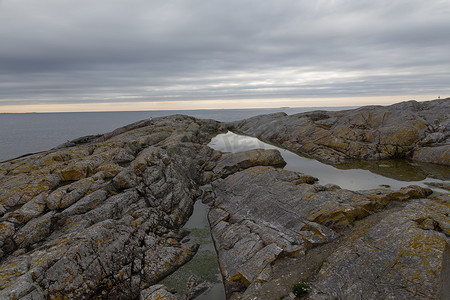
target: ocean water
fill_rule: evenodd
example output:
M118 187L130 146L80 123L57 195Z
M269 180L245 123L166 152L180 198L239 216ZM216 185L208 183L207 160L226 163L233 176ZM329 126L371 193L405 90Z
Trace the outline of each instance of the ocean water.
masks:
M25 154L48 150L69 140L88 135L102 134L140 120L176 114L184 114L200 118L222 121L236 121L258 115L282 111L291 114L320 109L327 110L336 110L349 109L355 107L344 107L306 108L244 109L235 109L160 111L138 111L116 112L87 112L65 113L20 113L16 114L0 113L0 162L20 156Z
M316 108L281 108L277 109L196 110L188 111L108 112L74 113L5 114L0 114L0 161L10 159L24 154L47 150L72 139L87 135L99 134L111 131L119 127L141 120L179 113L201 118L208 118L220 121L232 121L244 119L257 115L283 111L290 114L314 110ZM294 153L260 141L256 138L238 135L229 132L217 136L209 142L210 147L225 152L235 152L258 148L267 149L278 149L287 163L285 169L302 172L319 178L319 184L336 184L344 188L354 190L377 188L383 186L396 189L411 184L416 184L426 187L428 182L450 182L450 171L447 167L405 161L353 162L349 164L335 165L328 165L313 159L299 156ZM199 251L193 259L163 281L165 285L183 295L186 289L186 280L193 274L212 283L212 288L197 299L206 300L212 299L225 300L225 293L213 244L210 235L207 217L208 207L200 202L196 202L193 214L185 226L191 233L188 238L200 244ZM349 109L350 107L329 107L322 110L332 110ZM446 191L434 189L437 193Z

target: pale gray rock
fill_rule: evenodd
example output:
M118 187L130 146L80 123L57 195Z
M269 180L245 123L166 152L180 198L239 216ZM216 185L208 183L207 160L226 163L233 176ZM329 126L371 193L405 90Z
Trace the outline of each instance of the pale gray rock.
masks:
M308 299L331 299L335 297L346 299L354 298L375 299L436 299L439 282L439 274L441 273L444 248L449 238L438 229L439 225L436 221L437 228L424 228L420 225L421 219L442 212L433 210L446 207L433 207L433 200L413 200L404 209L385 213L385 217L372 227L364 228L362 223L363 234L348 236L342 246L338 247L324 262L317 276L316 280L312 282L312 289Z
M235 173L254 166L269 166L284 167L286 164L279 151L274 149L267 150L259 149L250 150L242 152L225 154L218 160L216 165L214 169L212 170L215 175L224 178L231 174Z
M186 300L189 300L197 298L199 296L204 293L212 287L212 284L207 282L204 280L194 275L191 275L188 280L187 285L187 289Z
M303 280L311 286L310 299L365 297L369 298L430 299L445 291L447 257L442 254L450 236L450 207L448 194L427 200L430 190L413 185L399 190L381 189L353 192L331 185L322 186L315 184L316 178L303 174L275 169L285 164L276 150L255 150L232 154L223 154L206 146L212 137L226 128L216 121L176 115L137 122L102 135L83 137L51 150L0 163L0 299L146 299L178 299L158 282L192 258L199 246L182 240L186 233L182 228L190 216L195 201L203 200L211 207L208 217L228 297L232 299L273 299L284 296L292 297L292 286ZM351 158L373 159L402 156L436 162L445 157L448 141L448 99L423 103L407 102L385 108L373 107L338 113L314 112L292 116L281 114L267 115L232 124L236 130L244 131L290 149L307 152L314 156L332 160ZM202 291L207 284L192 284Z
M161 299L168 300L179 300L179 298L175 295L170 292L164 285L154 285L146 289L141 291L139 299L142 300L163 300Z
M4 215L6 211L6 210L3 205L0 204L0 217Z
M416 186L408 186L397 191L386 189L351 191L334 186L321 186L314 183L314 178L303 174L267 167L253 167L213 182L214 200L208 217L212 228L212 234L225 284L227 295L230 299L275 299L289 294L294 284L307 279L312 288L310 294L311 299L349 299L354 296L370 299L388 298L411 299L433 299L437 292L443 249L448 238L448 215L450 208L446 195L434 200L425 199L432 191Z

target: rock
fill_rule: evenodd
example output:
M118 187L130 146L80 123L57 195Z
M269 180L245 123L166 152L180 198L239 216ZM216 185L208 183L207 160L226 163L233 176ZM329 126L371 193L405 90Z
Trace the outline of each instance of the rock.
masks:
M0 217L4 215L6 212L6 210L3 205L0 204Z
M448 191L450 191L450 183L442 182L427 182L426 184L430 186L436 187L447 190Z
M430 147L423 147L414 151L412 158L413 159L417 161L424 162L430 162L443 165L449 165L450 157L450 148L447 142L447 145L442 146Z
M443 254L442 264L440 276L439 289L438 299L446 299L450 298L450 283L449 285L450 279L450 243L447 243Z
M175 271L179 267L192 258L198 250L198 245L181 244L180 247L176 244L177 248L169 245L154 245L144 253L145 258L142 263L142 269L145 274L145 283L154 284L158 282Z
M186 300L189 300L194 299L208 290L212 287L212 284L205 281L201 279L194 275L191 275L188 280L187 285L187 291Z
M163 300L161 299L170 300L179 300L179 298L175 295L170 292L164 285L154 285L142 291L141 291L139 300Z
M105 135L78 139L59 148L9 161L0 164L0 203L1 207L0 230L0 299L103 298L129 298L158 299L162 296L175 298L162 288L147 289L191 259L198 249L198 245L180 242L183 236L181 228L192 212L194 202L202 193L199 187L203 185L205 168L213 169L220 154L205 145L215 134L222 130L220 123L210 120L198 120L191 117L178 115L139 122Z
M410 158L419 161L445 165L450 165L450 122L449 118L450 110L450 98L423 102L410 101L388 106L367 106L352 110L332 112L320 111L303 113L289 116L283 113L272 114L254 117L241 121L229 123L227 127L231 130L253 136L298 153L306 154L325 161L336 162L352 159L375 160L393 158Z
M286 164L279 151L272 149L269 150L257 149L247 151L235 153L225 154L218 160L216 165L214 169L213 168L213 173L223 178L227 177L229 175L248 168L256 166L269 166L284 167Z
M208 216L228 297L243 299L273 299L287 295L300 277L311 280L319 269L318 279L312 282L311 299L329 299L335 297L348 298L352 295L372 295L372 299L404 295L413 300L415 296L410 291L420 282L424 287L415 287L421 295L436 295L441 255L447 239L449 204L444 196L434 200L424 199L430 194L430 190L415 186L409 186L397 191L386 189L351 191L329 186L316 185L307 175L266 167L253 167L213 182L215 198ZM333 288L350 284L356 288L334 292ZM390 273L385 271L397 260L401 263ZM316 248L322 253L316 258L309 258ZM380 288L374 289L372 282L377 282ZM306 264L308 260L315 261L313 266ZM396 285L396 281L402 281L402 288ZM400 279L401 274L408 274L406 279Z
M342 246L338 247L325 261L318 274L316 280L312 282L312 291L307 299L327 299L335 297L347 298L354 297L363 297L367 299L435 299L437 294L443 253L447 238L445 234L434 228L422 228L417 221L427 215L439 214L441 212L430 209L431 200L413 201L402 210L389 212L379 223L369 228L365 228L361 225L364 232L360 234L349 235Z
M446 293L448 254L443 254L450 237L450 199L448 193L430 199L431 190L409 185L399 190L382 189L350 191L331 184L324 186L316 184L317 178L304 174L278 169L286 164L277 150L256 150L225 155L206 146L214 135L225 130L224 124L211 120L200 120L187 116L175 115L134 123L102 135L82 137L51 150L0 163L0 299L178 299L158 282L190 260L198 250L198 245L190 242L182 228L192 213L194 202L201 200L211 206L208 216L228 299L274 299L287 296L294 299L292 287L299 282L309 285L309 299L365 297L369 299L388 298L429 299ZM322 159L337 160L352 158L379 159L387 157L407 157L446 164L448 144L448 99L422 103L408 102L386 107L369 107L343 112L313 112L291 116L282 113L257 117L227 125L296 151L303 151ZM193 277L189 297L193 298L209 287ZM442 178L448 172L443 165Z

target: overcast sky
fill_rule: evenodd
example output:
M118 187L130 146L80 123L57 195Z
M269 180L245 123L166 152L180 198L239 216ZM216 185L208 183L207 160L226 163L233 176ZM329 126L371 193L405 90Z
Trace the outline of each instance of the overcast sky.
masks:
M391 95L433 95L450 96L450 0L422 0L307 0L238 0L159 0L0 0L0 112L18 106L105 103L130 103L129 111L135 103L182 103L188 100L220 100L212 103L227 103L221 100L244 99L313 98L382 96Z

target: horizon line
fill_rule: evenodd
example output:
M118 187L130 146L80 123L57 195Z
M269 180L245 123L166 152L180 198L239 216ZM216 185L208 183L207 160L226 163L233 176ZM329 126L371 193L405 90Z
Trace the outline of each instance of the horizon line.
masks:
M431 95L395 95L391 96L335 97L299 98L288 98L232 99L193 100L171 101L125 102L85 103L79 103L37 104L9 105L0 106L0 114L15 113L55 113L78 112L128 112L151 111L169 111L216 110L249 109L303 108L340 107L358 107L372 105L379 105L384 106L396 103L414 100L419 102L443 99L450 99L450 98ZM132 109L126 109L132 106Z

